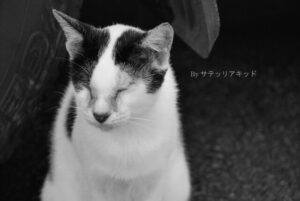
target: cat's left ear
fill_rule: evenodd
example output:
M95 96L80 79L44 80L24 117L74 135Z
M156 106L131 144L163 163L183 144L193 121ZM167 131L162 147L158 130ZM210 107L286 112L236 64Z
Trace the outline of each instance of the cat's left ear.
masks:
M76 53L80 52L80 50L81 44L84 38L84 34L88 32L88 30L93 28L91 26L77 20L61 12L54 9L53 10L53 14L56 19L60 25L66 37L66 48L69 54L71 59L73 58Z
M172 27L169 23L163 23L148 31L146 36L142 43L142 45L150 48L157 52L168 53L170 52L172 44L173 43L174 31Z

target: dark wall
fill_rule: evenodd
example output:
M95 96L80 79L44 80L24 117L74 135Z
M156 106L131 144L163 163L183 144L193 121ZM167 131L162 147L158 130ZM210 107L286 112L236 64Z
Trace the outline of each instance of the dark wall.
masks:
M66 82L66 79L59 79L65 74L67 78L66 58L63 33L53 17L51 9L54 8L64 11L74 16L78 15L81 2L81 0L1 0L0 3L0 201L37 201L41 186L48 168L49 138L49 134L59 99L60 94L64 87L58 87Z
M290 0L286 1L280 0L217 0L221 21L221 30L222 34L262 34L260 33L284 34L288 33L292 34L297 33L300 16L298 13L299 7L296 0ZM117 0L104 1L94 0L85 0L82 7L82 20L94 24L103 26L117 22L126 23L139 26L146 28L153 26L163 21L172 21L173 17L169 7L168 6L168 0L144 0L140 1L136 0L129 0L125 1Z
M125 1L121 0L111 0L107 1L91 0L84 0L81 11L81 20L92 24L98 26L102 27L116 23L122 23L140 27L145 29L154 27L155 26L163 21L167 21L171 22L173 18L172 13L168 4L166 0L161 1L157 0L129 0Z
M218 0L218 3L221 20L222 28L223 33L244 33L259 33L264 32L291 33L297 31L299 24L299 5L297 5L297 1L293 0L284 1L280 0Z

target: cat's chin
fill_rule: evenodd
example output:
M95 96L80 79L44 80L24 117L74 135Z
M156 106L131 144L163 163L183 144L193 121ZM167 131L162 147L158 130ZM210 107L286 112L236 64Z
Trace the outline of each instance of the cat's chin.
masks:
M120 127L125 124L125 122L113 123L114 124L108 123L101 124L97 122L89 121L92 125L100 129L105 131L109 131L114 129Z
M117 127L116 125L110 125L102 124L98 124L97 127L102 130L107 131L109 131Z

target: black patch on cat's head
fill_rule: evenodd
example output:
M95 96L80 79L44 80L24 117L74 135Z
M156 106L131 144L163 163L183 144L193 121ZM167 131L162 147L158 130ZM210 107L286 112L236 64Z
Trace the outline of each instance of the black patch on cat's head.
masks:
M150 73L150 76L147 76L151 78L150 82L148 83L147 88L148 93L153 93L158 90L161 86L164 80L165 75L166 71L167 70L163 70L151 69L149 73Z
M114 57L115 61L115 64L120 66L121 70L123 70L132 76L136 78L141 78L146 80L147 86L147 93L155 93L161 86L164 80L164 76L166 71L160 70L153 68L152 63L155 58L158 62L160 58L160 53L157 52L147 47L142 46L143 41L147 36L147 32L140 32L133 30L128 30L123 33L117 40L113 52Z
M89 88L89 84L94 68L102 54L104 50L109 42L109 32L105 30L89 30L84 34L82 43L78 54L76 54L70 62L70 72L72 81L76 89L81 88L81 86L85 86L85 87Z
M118 39L115 45L113 54L115 59L115 63L120 65L123 68L128 68L123 70L125 70L129 71L129 70L133 73L139 71L143 64L148 63L147 50L141 47L141 43L144 38L146 34L132 30L128 30L123 33Z
M66 125L67 135L70 139L72 136L73 127L76 116L76 105L75 100L73 97L69 105L66 118Z

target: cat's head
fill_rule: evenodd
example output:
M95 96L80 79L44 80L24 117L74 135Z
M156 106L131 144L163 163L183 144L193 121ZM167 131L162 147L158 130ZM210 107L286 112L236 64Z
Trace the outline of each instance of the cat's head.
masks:
M53 10L54 15L64 31L66 38L66 48L69 54L70 60L70 78L75 90L75 97L78 110L82 113L87 120L92 123L101 127L106 127L110 128L140 117L149 112L155 103L160 90L164 83L164 79L169 67L169 61L170 51L173 39L173 30L170 24L164 23L148 31L144 31L138 28L118 24L103 28L99 28L83 23L64 14L58 11Z

